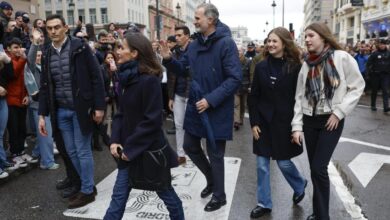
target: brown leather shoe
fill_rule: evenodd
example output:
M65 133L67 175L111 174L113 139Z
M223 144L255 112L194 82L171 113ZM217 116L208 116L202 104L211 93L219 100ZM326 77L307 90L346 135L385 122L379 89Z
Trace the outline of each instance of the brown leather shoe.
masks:
M185 164L186 162L186 157L178 157L178 161L179 165Z
M88 194L82 193L84 192L79 192L77 196L77 197L70 201L69 200L68 208L71 209L82 207L94 201L95 201L95 197L94 193Z

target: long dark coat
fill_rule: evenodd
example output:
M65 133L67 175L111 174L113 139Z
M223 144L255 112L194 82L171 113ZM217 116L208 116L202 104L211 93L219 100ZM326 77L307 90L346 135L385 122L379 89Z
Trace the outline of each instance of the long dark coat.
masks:
M106 105L105 100L105 89L99 64L94 54L87 43L77 38L70 37L70 58L70 69L72 80L72 93L74 102L74 106L81 131L85 135L91 132L94 124L91 113L95 110L105 110ZM55 101L55 90L49 66L50 62L50 55L56 51L49 45L42 54L42 65L41 86L39 92L39 115L50 116L52 121L53 133L59 132L56 115L57 109Z
M224 24L218 21L215 32L209 36L205 41L202 36L198 35L197 39L190 44L186 53L180 60L171 59L170 61L163 61L168 70L176 74L184 74L187 67L188 68L192 78L199 86L202 94L209 104L210 108L206 110L213 134L216 140L232 140L233 119L234 95L241 83L242 76L240 63L236 43L232 40L230 29ZM208 134L195 105L197 101L191 86L185 115L184 126L185 131L195 136L207 138Z
M166 144L162 129L163 111L162 95L160 81L158 77L146 74L140 74L133 79L123 88L122 87L123 94L120 95L119 102L119 111L114 117L113 121L112 134L110 142L120 144L124 147L123 152L128 158L131 161L145 151L159 149ZM169 167L174 167L178 166L177 155L170 147L170 160L168 161ZM126 162L121 161L118 165L119 169L126 167Z
M291 123L294 114L295 94L298 75L301 65L297 64L294 65L283 62L282 73L273 86L270 78L270 66L269 57L256 65L254 77L250 93L248 97L248 104L251 127L259 125L261 132L259 140L253 139L253 152L259 156L270 157L277 160L284 160L289 159L302 153L303 149L299 146L291 143Z

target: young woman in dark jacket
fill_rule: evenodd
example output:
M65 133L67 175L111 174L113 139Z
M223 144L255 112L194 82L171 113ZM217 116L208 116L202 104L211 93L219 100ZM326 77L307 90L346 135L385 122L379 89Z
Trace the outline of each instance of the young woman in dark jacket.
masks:
M118 73L121 89L121 94L119 98L119 108L118 112L114 117L110 149L111 153L114 157L119 158L118 169L118 174L112 196L112 200L104 218L105 220L118 219L122 219L131 188L129 185L129 162L133 161L145 151L153 149L157 147L160 148L167 144L162 131L162 111L163 107L160 80L159 76L162 72L161 66L153 52L151 44L147 38L139 33L128 33L124 39L122 47L117 51L118 55L118 62L120 66ZM166 190L156 191L157 195L162 199L168 210L171 220L184 220L184 213L181 201L172 187L170 185ZM168 162L168 167L174 167L178 165L177 156L171 148Z
M267 58L258 64L257 64L251 89L248 100L249 113L253 136L253 150L257 157L257 168L258 178L257 197L258 203L251 213L251 218L257 218L271 212L272 208L270 177L270 158L276 160L279 168L294 192L292 199L294 204L298 204L303 198L307 180L301 176L291 159L303 152L302 147L291 142L291 121L294 115L294 105L295 101L294 97L298 75L301 65L299 57L299 52L288 30L284 28L281 27L273 29L269 34L267 43L268 47Z

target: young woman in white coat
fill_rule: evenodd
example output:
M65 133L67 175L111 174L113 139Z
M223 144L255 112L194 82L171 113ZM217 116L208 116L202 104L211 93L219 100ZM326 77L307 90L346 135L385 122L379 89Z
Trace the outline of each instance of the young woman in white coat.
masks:
M354 108L357 104L365 86L365 82L361 75L357 64L354 58L346 52L341 50L341 47L337 43L327 25L323 23L312 23L305 30L305 41L308 52L298 77L294 110L294 117L292 121L292 141L298 144L302 144L303 136L305 141L311 172L311 176L313 187L313 214L306 219L311 220L329 220L329 196L330 186L327 168L332 155L341 135L344 123L344 119Z

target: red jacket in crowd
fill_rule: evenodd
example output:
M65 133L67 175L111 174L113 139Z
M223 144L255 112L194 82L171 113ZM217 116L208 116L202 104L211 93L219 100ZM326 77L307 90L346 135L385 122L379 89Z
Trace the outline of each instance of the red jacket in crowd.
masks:
M25 87L24 80L24 67L27 61L25 58L20 57L16 57L10 54L7 55L11 57L14 72L14 76L9 82L6 89L7 91L7 104L10 106L14 106L23 107L24 105L22 104L23 98L27 96L27 91Z

